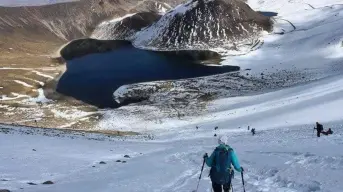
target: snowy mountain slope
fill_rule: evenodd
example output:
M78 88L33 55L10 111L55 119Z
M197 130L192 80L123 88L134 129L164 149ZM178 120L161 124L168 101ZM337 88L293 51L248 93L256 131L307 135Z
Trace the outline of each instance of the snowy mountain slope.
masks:
M303 89L307 92L312 93L315 88L319 90L318 92L327 93L327 89L320 90L324 87L328 88L327 84L331 83L336 84L333 90L338 98L343 95L340 91L342 86L340 79L342 78L343 68L342 62L343 56L343 5L335 5L329 4L330 6L314 9L307 9L292 15L292 10L288 10L287 14L276 17L274 31L279 32L284 30L284 35L272 33L264 36L264 45L259 49L248 54L240 56L229 56L221 63L226 64L239 66L243 69L251 69L248 71L242 71L241 74L250 80L253 75L257 79L252 86L259 87L258 82L266 82L277 87L279 82L269 80L276 77L281 81L289 82L287 86L301 85L307 81L316 81L307 85L271 93L265 98L274 98L282 103L289 96L278 94L286 92L294 92L302 95ZM111 111L106 111L104 115L104 120L99 123L99 129L112 129L112 127L119 128L125 130L134 130L149 131L159 129L164 131L194 122L203 123L214 118L215 109L205 112L209 118L200 117L194 120L192 117L184 117L180 119L175 118L168 120L171 115L170 111L164 112L158 104L158 100L174 99L166 92L151 95L150 99L157 104L153 106L148 105L138 106L127 106L117 110ZM210 93L216 92L216 90L207 89L206 85L207 81L213 83L212 87L217 88L216 85L222 82L233 84L238 82L226 81L227 77L223 76L212 76L200 79L193 80L195 85L190 88L180 83L178 88L173 88L182 91L181 96L176 98L182 98L191 104L196 96L188 96L207 91ZM251 108L258 108L260 103L255 97L249 97ZM216 107L221 107L226 106L225 102L235 100L236 98L223 99L224 103L212 104ZM228 114L233 113L240 108L232 108L229 104L226 110L222 110ZM230 87L221 92L236 92L234 88ZM336 117L340 117L340 112L330 113L325 113ZM323 97L320 102L331 100L332 98ZM295 31L289 22L284 22L284 19L289 21L296 27ZM244 83L238 90L244 90L243 86L250 87ZM275 91L275 87L271 86L267 91ZM224 121L231 116L220 116ZM319 111L315 116L319 117L323 112ZM312 103L306 99L300 102L308 103ZM316 103L312 104L317 107L323 103ZM286 72L296 75L285 76ZM311 121L315 121L315 118L311 118L307 123ZM148 84L144 86L148 88L152 85ZM187 109L179 109L175 112L181 111ZM267 110L274 111L274 107ZM269 103L267 99L262 102ZM267 90L261 87L261 91ZM197 87L200 91L194 91ZM261 95L257 97L265 97L265 95ZM261 113L259 118L264 117ZM298 5L292 3L293 7ZM238 121L237 126L242 123ZM214 81L219 79L219 83ZM243 81L238 78L237 81ZM282 82L279 86L282 87Z
M265 43L261 48L244 56L228 57L225 62L237 64L244 68L251 68L249 73L259 77L262 72L264 79L275 73L300 71L315 79L311 82L294 84L288 88L277 90L270 90L265 93L209 101L206 113L196 117L170 118L164 114L154 105L135 105L127 106L111 111L104 111L104 118L99 125L99 129L130 130L139 131L146 135L136 137L114 138L104 136L99 138L91 135L79 136L64 134L49 136L34 130L35 135L27 134L25 129L0 129L0 188L16 191L34 192L89 191L105 192L116 191L188 192L195 189L201 166L202 156L205 152L210 152L216 145L214 134L229 136L229 142L236 151L242 165L245 169L246 186L248 192L303 192L308 191L341 192L343 188L341 180L343 176L343 119L342 113L343 101L342 48L340 44L342 40L341 19L343 7L335 4L343 2L335 0L289 1L263 0L250 0L252 7L261 11L277 12L275 32L285 30L284 35L270 34L264 37ZM315 121L323 122L325 130L330 127L335 131L333 135L317 138L312 134ZM209 168L205 168L198 192L210 192L210 182L207 176ZM238 174L233 182L234 191L242 191L240 178ZM258 135L252 136L247 130L247 125L256 128ZM54 181L54 185L40 185L47 180ZM290 23L281 19L288 20L296 27L295 31ZM27 185L28 181L39 185ZM123 159L126 163L116 162ZM214 126L219 126L218 130L214 130ZM127 154L132 158L123 158ZM98 164L103 160L107 164ZM309 7L308 2L316 9Z
M152 132L163 134L179 133L180 130L183 136L189 131L190 136L192 136L195 125L205 125L208 127L221 126L238 128L236 127L252 125L256 126L260 129L272 128L305 124L318 121L323 122L337 121L342 119L341 108L336 106L343 106L343 102L342 98L343 92L343 75L337 76L320 80L307 84L259 95L228 98L210 102L205 114L198 117L186 117L179 119L171 118L157 107L146 105L140 107L134 106L127 106L120 108L120 110L109 111L105 112L103 121L99 123L99 129L118 129L128 131ZM301 114L307 114L303 117Z
M35 192L86 191L108 192L113 191L144 191L187 192L195 189L200 170L203 152L211 152L217 141L211 133L202 136L196 133L200 130L193 129L193 134L199 136L175 141L161 140L155 140L150 142L137 140L133 141L123 141L114 139L88 140L82 137L70 138L49 137L40 135L22 135L17 131L9 130L7 134L0 134L0 150L4 155L0 156L1 168L0 178L7 181L0 181L0 188L5 188L15 191ZM242 165L247 170L245 175L247 191L253 192L262 191L282 191L286 192L307 191L322 191L339 192L343 186L339 181L343 173L343 154L341 148L343 144L343 130L342 121L329 125L334 127L334 135L318 139L313 136L311 126L298 126L267 131L258 131L256 136L251 136L246 129L230 133L230 142L237 152ZM204 172L199 191L210 192L210 182L208 176L208 167ZM239 174L232 182L236 192L242 190ZM39 184L47 180L54 181L54 185L45 185ZM28 186L28 182L38 183L38 185ZM209 131L210 127L201 127L200 129ZM126 161L126 163L116 162L118 160ZM132 158L123 158L127 154ZM104 160L107 164L98 164Z
M259 73L263 72L267 73L271 73L285 69L288 70L305 71L317 73L318 77L329 76L336 72L340 73L342 69L341 60L343 56L342 48L343 34L343 5L330 5L314 9L308 9L291 13L292 9L288 12L275 17L276 22L274 30L278 32L284 31L285 35L274 35L276 34L267 35L264 39L264 44L262 48L244 56L238 57L228 58L226 62L231 64L233 63L245 68L251 68L252 72ZM285 19L290 22L297 28L295 30L289 23L285 23ZM257 10L262 9L268 5L263 4L260 8L256 7Z
M262 92L271 91L312 81L341 74L343 71L342 61L343 23L343 5L333 5L337 1L333 1L326 6L310 9L305 8L301 11L294 13L292 8L297 9L299 4L291 3L285 5L286 9L273 18L274 22L274 26L273 31L263 37L263 45L257 46L256 50L240 56L227 56L221 64L240 66L242 70L238 76L236 75L225 74L175 82L155 82L156 86L163 86L163 84L170 84L171 89L166 91L157 90L156 92L144 92L149 98L149 102L154 104L154 107L149 106L143 109L139 109L135 106L126 107L117 111L112 111L106 112L105 119L111 123L113 118L111 114L114 114L114 119L118 116L133 116L140 122L140 119L153 120L157 122L164 121L159 119L172 116L171 114L175 114L174 116L197 114L204 110L199 109L195 101L203 95L214 95L218 98L223 98L243 95L238 93L249 94L259 94ZM146 90L150 90L151 83L121 87L128 93L135 89ZM188 106L179 110L173 110L170 106L176 105L173 108L183 107L183 104L172 101L181 98ZM259 7L254 8L262 12L268 6L262 3ZM131 122L127 125L113 123L115 127L130 126ZM268 7L267 12L273 12L272 7ZM225 52L233 55L236 51ZM131 98L130 94L127 94L126 99ZM141 111L141 115L137 115L137 111ZM106 123L101 123L102 128L107 127L102 125ZM275 11L279 11L278 5ZM179 95L172 94L175 93L179 92ZM121 122L126 121L121 119Z

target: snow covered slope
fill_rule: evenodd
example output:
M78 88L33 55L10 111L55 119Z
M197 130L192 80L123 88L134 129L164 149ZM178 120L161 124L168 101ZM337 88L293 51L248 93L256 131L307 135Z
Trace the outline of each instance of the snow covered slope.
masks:
M342 65L341 63L343 55L343 1L332 0L328 1L324 5L323 1L296 1L297 3L290 1L250 1L255 10L279 13L275 18L274 33L267 35L264 39L264 44L261 49L251 52L245 56L229 58L225 61L229 64L237 64L243 68L251 68L254 73L273 73L284 70L293 71L302 71L311 73L315 73L314 75L319 77L330 76L334 73L342 73ZM308 7L308 3L312 3L315 8ZM283 35L275 34L280 32L284 33ZM341 4L334 4L340 2Z
M90 191L104 192L121 191L127 191L144 192L148 191L165 192L188 192L195 189L200 171L203 153L211 151L216 144L216 140L211 132L213 127L202 126L197 131L193 126L193 137L179 140L160 139L151 141L139 139L123 141L118 139L90 136L85 137L59 134L48 136L37 135L23 134L14 130L7 130L7 134L0 134L1 145L0 188L6 188L13 191L38 192L52 192L71 191L75 192ZM265 131L257 130L257 135L252 136L244 129L228 132L231 146L236 150L242 164L246 171L245 176L247 192L268 192L296 192L313 191L340 192L343 187L341 180L343 173L343 150L341 150L343 143L343 128L341 124L328 124L334 127L334 135L317 139L312 134L312 126L299 126L276 129ZM200 184L199 192L210 192L210 182L207 176L210 169L206 168L203 174L203 179ZM242 191L241 178L237 176L233 182L234 191ZM42 185L47 179L55 183L51 185ZM107 164L99 164L102 160ZM30 185L26 183L33 183L38 185ZM204 130L208 134L201 134ZM127 154L131 158L124 158ZM118 160L127 162L117 162Z
M228 57L225 62L240 65L243 69L250 68L249 73L257 77L264 73L263 77L259 81L267 80L272 74L300 71L304 77L312 76L311 82L290 84L288 88L273 90L263 93L209 101L206 107L207 113L194 117L170 118L155 105L131 105L111 111L104 111L104 118L99 125L99 129L110 129L128 131L141 131L143 135L132 137L116 138L91 134L77 135L55 131L47 131L12 128L0 128L0 189L8 189L12 191L38 192L85 191L107 192L114 191L188 192L195 189L200 171L203 153L212 151L216 144L215 135L228 135L230 144L236 151L245 171L247 192L303 192L308 191L339 192L343 190L341 179L343 175L343 118L342 114L343 102L343 48L341 43L343 35L343 6L338 4L343 2L335 0L299 0L295 1L277 0L251 0L247 2L255 9L266 12L277 12L274 32L264 37L265 44L259 49L244 56ZM332 127L334 135L318 137L313 136L313 126L316 121L323 122L325 129ZM211 192L210 183L207 168L200 183L199 192ZM242 191L241 178L237 176L233 181L234 191ZM247 126L256 128L257 133L254 137L247 131ZM41 185L46 180L54 181L53 185ZM29 181L38 185L28 185ZM107 164L98 164L102 160ZM213 130L216 125L219 129ZM130 159L123 156L129 155Z

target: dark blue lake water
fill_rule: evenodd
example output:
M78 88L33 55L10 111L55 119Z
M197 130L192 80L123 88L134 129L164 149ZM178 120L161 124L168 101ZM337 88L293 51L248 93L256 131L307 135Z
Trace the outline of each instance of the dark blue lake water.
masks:
M57 91L64 94L85 102L102 108L109 107L118 107L118 104L114 101L112 96L114 91L118 88L123 85L135 83L162 80L171 80L197 77L217 74L234 71L239 69L238 67L226 66L208 66L199 64L184 57L172 56L155 52L138 49L130 45L127 45L113 51L104 53L92 54L71 60L67 61L67 70L60 79L57 87Z

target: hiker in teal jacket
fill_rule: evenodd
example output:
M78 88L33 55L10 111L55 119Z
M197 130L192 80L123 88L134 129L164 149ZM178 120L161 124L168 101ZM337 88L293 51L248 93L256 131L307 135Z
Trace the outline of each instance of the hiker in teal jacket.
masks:
M219 144L213 152L209 158L207 154L207 152L204 156L207 166L211 167L210 175L212 183L213 191L216 192L222 192L223 188L224 192L228 192L231 188L231 180L233 177L234 173L231 167L232 164L234 168L234 169L239 172L243 172L243 168L240 165L237 157L235 153L231 147L227 144L228 139L226 136L222 136L218 141Z

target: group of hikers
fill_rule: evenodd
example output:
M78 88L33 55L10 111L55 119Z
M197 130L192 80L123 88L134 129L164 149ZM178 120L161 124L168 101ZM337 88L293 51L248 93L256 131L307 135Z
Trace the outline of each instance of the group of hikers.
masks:
M327 128L329 129L326 131L324 131L323 125L317 122L316 123L316 127L313 128L316 130L317 130L317 137L320 137L321 134L328 135L333 134L333 130L332 132L331 128Z
M232 189L232 185L231 181L234 176L234 172L233 167L236 171L241 173L244 191L245 191L243 174L244 170L243 167L241 167L237 157L234 151L228 144L228 136L221 136L218 140L218 145L209 157L206 152L203 157L204 159L199 180L200 181L202 172L205 164L211 168L209 174L212 184L213 192L228 192ZM316 126L317 127L313 128L317 130L317 136L320 137L320 134L328 135L333 133L330 127L327 131L324 131L322 124L316 122ZM197 188L194 192L197 192L199 186L199 182ZM253 135L256 133L254 128ZM248 126L248 131L250 128Z

